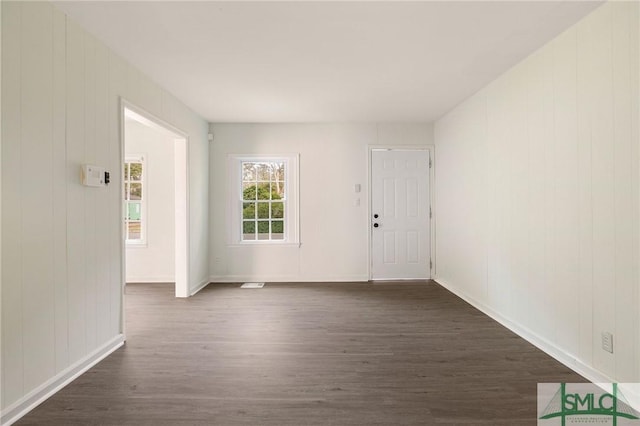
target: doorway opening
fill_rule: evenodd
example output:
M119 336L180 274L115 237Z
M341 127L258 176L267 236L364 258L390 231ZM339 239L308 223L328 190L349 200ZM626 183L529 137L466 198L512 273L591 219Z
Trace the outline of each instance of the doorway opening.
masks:
M122 172L123 252L123 283L166 283L175 286L175 297L189 297L188 274L188 221L187 138L186 134L143 110L123 100L122 105L122 121L123 125L121 153Z
M370 229L369 237L370 271L369 275L371 280L423 280L431 278L434 268L433 255L433 237L432 193L430 183L433 179L433 147L371 147L369 151L370 191L369 203Z

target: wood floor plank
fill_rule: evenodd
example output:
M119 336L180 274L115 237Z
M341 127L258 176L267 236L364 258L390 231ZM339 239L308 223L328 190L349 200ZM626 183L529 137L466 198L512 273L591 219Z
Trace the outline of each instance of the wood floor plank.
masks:
M124 346L19 421L17 425L456 425L536 425L536 387L538 382L585 382L581 377L434 283L355 283L324 283L268 284L262 289L239 289L239 284L211 284L191 299L176 299L171 284L138 284L126 286L127 342Z

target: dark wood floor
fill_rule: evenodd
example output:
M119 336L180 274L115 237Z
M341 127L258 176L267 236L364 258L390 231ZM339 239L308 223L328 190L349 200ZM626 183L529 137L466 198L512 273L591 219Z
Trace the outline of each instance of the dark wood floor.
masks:
M127 344L22 419L18 425L461 425L536 425L536 386L538 382L577 382L583 379L433 282L369 284L365 283L271 284L260 290L238 289L239 285L210 285L191 299L174 299L172 286L152 284L128 285L126 294Z

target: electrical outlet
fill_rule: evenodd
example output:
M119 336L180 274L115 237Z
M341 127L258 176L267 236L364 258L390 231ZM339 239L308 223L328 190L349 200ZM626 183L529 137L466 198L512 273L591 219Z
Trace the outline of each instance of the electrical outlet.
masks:
M602 332L601 336L602 340L602 349L608 352L613 353L613 336L611 333L607 332Z

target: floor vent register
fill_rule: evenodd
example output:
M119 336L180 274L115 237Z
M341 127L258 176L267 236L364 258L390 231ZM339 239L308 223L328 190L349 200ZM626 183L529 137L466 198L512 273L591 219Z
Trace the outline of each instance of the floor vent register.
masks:
M242 284L240 288L251 289L256 289L263 288L265 283L261 282L252 282L250 283L246 283Z

